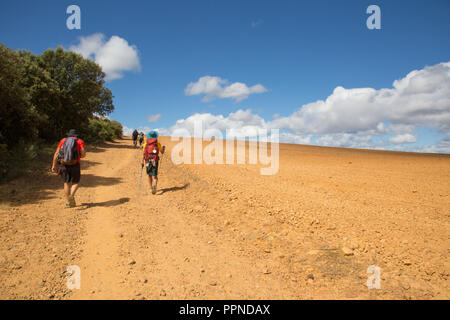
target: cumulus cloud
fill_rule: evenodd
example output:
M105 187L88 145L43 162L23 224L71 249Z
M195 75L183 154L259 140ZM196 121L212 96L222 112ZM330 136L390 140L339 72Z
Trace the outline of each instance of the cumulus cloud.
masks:
M155 131L159 133L161 135L170 135L170 133L167 129L161 128L152 128L145 126L141 126L137 128L130 128L126 126L123 126L123 135L126 136L131 136L133 131L136 129L138 132L142 132L145 134L149 133L151 131Z
M450 132L449 132L436 144L434 145L426 146L418 148L410 148L410 151L418 152L435 153L445 153L450 154Z
M222 132L228 131L229 135L239 138L248 137L254 137L258 135L258 130L265 129L267 126L265 120L259 116L251 112L251 110L239 110L226 116L209 114L211 113L194 114L185 119L178 120L175 125L169 128L167 131L176 136L178 132L188 131L191 136L195 136L195 127L196 123L202 123L202 130L216 129Z
M133 131L135 130L126 126L123 126L122 130L123 132L123 136L131 136Z
M404 77L393 82L392 88L375 89L367 88L346 89L338 86L326 99L304 105L290 115L285 117L274 115L273 119L268 121L249 110L239 110L226 115L214 115L210 113L196 113L185 119L178 120L174 126L159 131L166 135L176 135L183 130L193 137L195 134L194 129L196 121L201 121L204 129L215 129L238 138L255 137L261 130L280 129L280 142L354 148L387 149L419 152L450 153L450 61L413 71ZM210 77L187 87L192 94L205 94L205 98L222 97L224 90L224 80L216 77ZM416 130L425 128L445 136L432 145L418 145L419 135Z
M162 114L156 114L154 115L150 115L147 117L147 121L151 123L156 122L160 119L161 115Z
M417 141L417 137L411 134L407 133L405 134L403 134L397 135L389 139L389 141L395 144L413 143Z
M70 47L70 50L80 54L84 57L92 59L101 66L106 75L106 80L112 80L122 78L124 72L131 71L140 71L140 62L137 48L133 45L131 45L124 39L118 36L112 36L108 41L103 34L98 33L85 37L80 37L78 44Z
M213 76L205 76L200 78L197 82L191 82L185 89L185 94L189 96L198 95L204 95L203 102L208 102L218 98L230 98L238 102L248 98L252 94L264 93L268 90L262 85L258 84L248 87L245 83L237 82L229 84L228 80Z
M450 130L450 61L410 72L405 78L394 81L393 88L387 88L378 90L371 88L346 89L338 86L326 100L321 100L305 105L289 116L276 119L271 123L273 127L283 128L298 133L314 133L318 134L352 132L357 132L370 130L379 131L380 123L388 122L398 128L414 128L419 126L435 128L443 132Z

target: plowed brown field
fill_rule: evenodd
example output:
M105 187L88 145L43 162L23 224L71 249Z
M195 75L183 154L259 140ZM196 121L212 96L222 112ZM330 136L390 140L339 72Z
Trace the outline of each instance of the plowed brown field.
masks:
M82 186L77 195L78 208L64 209L61 179L49 173L19 179L0 187L0 299L423 299L450 298L449 280L450 220L450 156L316 147L280 144L280 170L276 176L261 176L258 165L174 165L169 158L174 142L165 136L162 140L169 150L162 161L157 195L151 195L145 177L139 194L140 152L132 147L129 139L89 148L86 160L82 162ZM77 264L81 269L81 289L72 291L66 288L66 268ZM369 265L381 267L381 288L369 290L366 285Z

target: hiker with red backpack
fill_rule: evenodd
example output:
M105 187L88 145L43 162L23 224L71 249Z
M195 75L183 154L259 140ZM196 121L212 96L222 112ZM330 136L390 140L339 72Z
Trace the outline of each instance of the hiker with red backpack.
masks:
M52 167L52 172L57 173L62 176L64 183L64 190L67 200L66 208L72 208L76 206L75 197L75 193L77 192L81 175L80 162L86 155L84 141L78 138L78 134L76 130L72 129L67 133L67 137L62 139L59 143L53 158ZM58 171L56 168L57 164L61 165Z
M146 171L148 175L150 187L154 196L156 194L158 179L159 153L164 154L165 147L163 149L158 141L158 132L152 131L147 134L147 139L143 147L142 168L146 165Z

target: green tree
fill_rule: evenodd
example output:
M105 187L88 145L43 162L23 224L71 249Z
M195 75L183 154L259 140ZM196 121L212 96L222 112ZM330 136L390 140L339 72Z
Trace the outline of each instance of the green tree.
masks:
M65 51L60 47L55 50L48 50L39 56L27 51L16 52L0 44L0 180L7 176L12 177L11 172L25 167L25 163L34 159L39 151L38 144L40 138L52 142L64 136L69 129L74 128L85 134L88 141L98 141L113 140L122 136L122 125L116 121L111 121L105 117L114 110L112 93L105 85L105 74L98 64L73 52Z
M54 136L44 135L48 139L62 136L71 128L80 128L88 125L88 121L96 114L103 116L110 114L114 109L112 100L113 96L110 90L104 86L105 80L105 74L99 65L92 61L84 58L80 55L69 51L64 51L60 46L55 50L46 50L39 58L39 66L46 70L52 80L56 82L56 87L57 97L56 101L52 100L51 108L43 110L38 107L38 110L49 115L48 124L49 131Z
M29 93L29 101L38 113L35 122L39 133L39 137L44 139L49 140L54 138L54 124L53 124L58 116L57 110L61 110L59 97L60 95L58 84L53 78L52 80L50 73L40 65L39 58L40 57L26 51L19 52L23 65L21 79L21 86L27 89Z
M113 132L115 140L116 139L121 139L123 135L123 127L121 123L117 121L113 120L111 120L110 127L111 125Z
M0 134L0 143L5 148L13 146L19 139L23 139L32 140L37 137L38 133L36 121L39 115L35 107L30 102L30 93L28 89L24 87L21 82L24 66L22 60L18 54L10 49L0 44L0 125L1 129Z
M40 117L35 107L30 101L30 91L22 85L21 81L25 66L19 54L11 50L0 44L0 146L0 181L10 173L12 167L17 166L17 161L26 159L27 160L31 159L36 155L34 145L28 143L37 139L38 133L37 119Z
M103 118L96 117L89 120L89 125L83 128L81 132L85 141L91 142L110 141L122 138L122 125L116 121Z

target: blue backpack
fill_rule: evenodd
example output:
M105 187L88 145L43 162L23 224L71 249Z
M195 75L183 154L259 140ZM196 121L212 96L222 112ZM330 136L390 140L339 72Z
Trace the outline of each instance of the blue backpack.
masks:
M64 142L62 147L60 151L60 163L63 165L77 165L79 156L78 151L78 142L77 144L78 139L73 137L68 137Z

